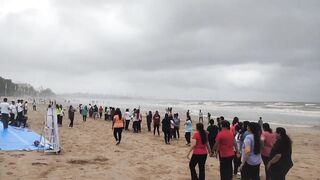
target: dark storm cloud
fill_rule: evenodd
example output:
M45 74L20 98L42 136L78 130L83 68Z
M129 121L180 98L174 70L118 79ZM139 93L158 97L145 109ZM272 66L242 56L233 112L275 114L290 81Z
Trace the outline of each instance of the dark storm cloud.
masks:
M120 93L127 93L122 90L128 88L136 94L173 98L234 99L271 100L275 99L294 100L319 100L320 54L320 1L314 1L200 1L91 1L87 0L77 1L50 1L42 7L28 8L18 11L11 11L0 8L0 20L0 48L1 64L8 67L12 64L20 64L15 69L16 73L8 72L11 78L19 80L19 72L29 77L28 73L38 71L51 82L40 78L33 82L37 85L45 83L58 92L73 91L99 92L105 89L118 92L109 88L116 83ZM70 89L53 82L56 77L62 78L61 85L73 82L90 84L92 88L80 86ZM92 79L96 79L104 83L92 84ZM158 89L148 88L158 85Z

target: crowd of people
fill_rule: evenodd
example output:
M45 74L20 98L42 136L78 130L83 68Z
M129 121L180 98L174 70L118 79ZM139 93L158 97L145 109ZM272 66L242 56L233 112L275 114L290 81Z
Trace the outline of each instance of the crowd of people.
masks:
M256 180L260 179L260 164L264 163L266 178L268 180L283 180L293 164L291 159L292 149L292 142L287 134L285 129L281 127L277 127L275 133L270 127L269 123L263 123L261 116L258 122L241 121L236 116L231 123L222 116L218 117L214 120L209 112L208 115L208 125L205 129L204 119L201 110L199 112L199 121L197 122L195 131L193 131L193 122L189 110L186 113L186 119L184 122L184 128L186 145L190 147L187 157L190 159L189 166L192 180L196 179L205 180L205 165L208 156L218 158L220 165L220 176L222 180L229 180L238 175L243 180ZM142 119L142 114L139 108L135 108L131 111L127 108L123 114L119 108L98 106L89 104L88 106L80 104L78 108L83 120L86 121L87 117L95 119L102 118L104 113L104 120L112 122L113 135L118 146L122 138L122 131L131 131L134 133L141 133ZM147 131L160 136L160 126L163 133L164 143L170 145L170 140L180 139L180 127L182 123L178 113L173 113L171 108L167 108L162 120L159 111L147 111L146 118ZM11 125L26 127L27 104L22 100L18 100L16 105L13 100L10 105L5 97L3 101L0 105L1 119L6 129L10 121ZM58 125L62 127L62 121L64 114L63 106L56 104L56 110ZM68 117L70 120L69 128L73 127L76 108L70 105L68 111ZM197 164L199 176L195 168ZM132 129L129 126L132 121Z
M208 155L219 159L220 167L220 176L222 180L229 180L238 174L242 180L255 180L260 179L260 164L264 162L266 178L268 180L280 180L285 179L285 176L293 165L291 158L292 148L292 143L284 128L280 127L276 128L275 134L268 123L263 123L261 116L258 122L252 122L246 121L240 122L238 117L235 117L231 123L222 116L216 118L216 126L214 119L208 118L209 124L206 130L204 127L202 110L199 111L199 121L196 125L196 129L194 133L189 109L186 114L186 118L184 126L186 145L191 146L187 157L190 158L189 166L191 175L191 179L205 179L205 164ZM171 108L167 108L162 121L158 110L153 114L151 110L146 113L146 119L147 129L150 133L153 127L153 134L160 136L160 126L162 128L164 143L169 145L171 140L180 139L180 127L181 121L178 113L173 113ZM139 107L131 112L127 108L123 116L120 109L117 107L111 115L113 117L112 126L117 146L121 142L122 130L129 131L129 125L131 121L133 122L132 129L135 134L141 132L141 126L142 118ZM198 164L199 172L199 177L194 167ZM212 117L209 112L208 117ZM193 156L190 157L191 151ZM108 114L108 110L104 113ZM112 107L110 109L112 113Z
M260 119L260 123L247 121L241 122L236 116L233 120L231 124L221 116L222 117L217 118L217 125L214 125L214 121L212 118L206 132L204 129L204 125L201 123L197 123L196 127L196 131L193 135L194 142L192 145L188 155L193 151L193 153L189 164L191 175L191 179L205 179L205 164L207 156L214 156L219 158L220 168L220 176L222 180L229 180L233 178L233 176L239 174L242 180L260 180L260 165L263 161L265 168L266 180L283 180L293 164L291 157L292 151L292 142L287 134L285 129L281 127L276 128L275 134L268 123L261 123L261 117ZM197 176L195 169L195 164L198 164L199 170L199 176Z
M9 103L7 98L5 98L4 97L3 102L0 103L1 120L3 123L3 128L6 129L8 128L8 125L12 125L12 126L24 128L28 126L27 122L28 118L27 116L28 110L28 102L21 99L19 99L16 101L12 101ZM33 110L35 110L34 107Z

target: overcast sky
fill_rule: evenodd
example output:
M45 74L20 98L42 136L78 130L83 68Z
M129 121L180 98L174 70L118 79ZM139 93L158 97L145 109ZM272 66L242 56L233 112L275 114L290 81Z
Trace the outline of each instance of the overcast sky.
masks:
M298 101L320 101L320 0L303 1L299 0L273 1L238 0L234 1L211 1L183 0L179 1L151 0L138 1L76 0L0 0L0 76L12 79L17 82L27 82L36 87L42 86L51 88L55 93L67 93L78 92L166 98L194 99L229 100Z

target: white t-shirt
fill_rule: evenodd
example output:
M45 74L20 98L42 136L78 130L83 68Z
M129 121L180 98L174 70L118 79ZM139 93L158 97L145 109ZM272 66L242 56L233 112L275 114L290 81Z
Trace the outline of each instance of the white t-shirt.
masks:
M10 108L9 107L9 103L5 102L1 102L3 103L0 103L0 110L2 114L9 114Z
M125 120L131 120L131 113L129 112L125 112L124 117L125 115Z
M11 113L12 113L16 114L17 112L16 105L11 104L10 107Z
M18 105L18 112L22 112L23 111L22 104L20 103L18 103L17 107Z

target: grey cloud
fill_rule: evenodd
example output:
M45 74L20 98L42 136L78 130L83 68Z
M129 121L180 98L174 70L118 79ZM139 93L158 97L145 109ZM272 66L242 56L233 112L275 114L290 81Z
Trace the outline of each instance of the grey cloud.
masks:
M52 19L42 18L42 11L35 9L29 9L16 13L12 13L0 18L0 49L1 65L8 67L14 64L20 64L15 69L16 73L9 75L21 81L20 74L24 72L43 71L43 75L51 81L36 79L35 84L45 83L60 92L69 91L88 91L93 92L106 90L111 91L112 84L104 81L108 77L112 83L119 83L114 92L127 93L122 89L131 88L132 92L164 97L168 96L188 98L209 98L261 99L314 100L320 100L319 93L320 43L320 15L319 10L320 2L316 1L240 1L129 1L60 1L50 1L49 14ZM231 66L236 67L248 64L258 64L258 66L247 67L242 71L249 71L256 67L257 72L265 73L260 81L248 86L242 86L227 79L228 69L235 71ZM93 88L71 87L64 85L76 81L78 85L83 81ZM58 75L64 81L52 83ZM92 78L98 78L100 83L91 83ZM155 90L151 87L161 84L159 89Z

